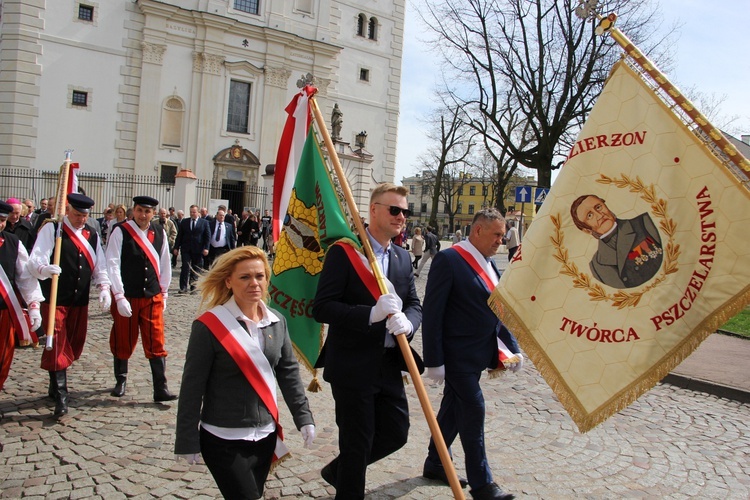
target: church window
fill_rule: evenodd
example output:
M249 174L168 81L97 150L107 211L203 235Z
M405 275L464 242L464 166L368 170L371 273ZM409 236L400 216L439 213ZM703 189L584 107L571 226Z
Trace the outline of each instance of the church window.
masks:
M259 14L259 0L234 0L234 8L239 11L257 15Z
M251 83L232 79L230 83L227 119L227 131L246 134L248 133L249 119L249 110L251 90Z

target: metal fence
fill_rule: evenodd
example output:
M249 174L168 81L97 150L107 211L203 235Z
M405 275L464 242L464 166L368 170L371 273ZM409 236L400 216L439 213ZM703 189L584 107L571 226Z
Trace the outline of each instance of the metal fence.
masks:
M219 199L228 200L228 207L234 213L239 215L244 208L263 209L266 203L267 189L264 187L253 185L247 186L244 182L238 181L216 180L198 180L196 187L197 205L201 207L209 207L209 199Z
M117 174L109 173L105 174L78 172L78 182L80 190L95 201L93 213L100 214L109 203L122 204L126 206L131 206L133 196L144 195L153 197L159 200L161 206L168 207L172 205L174 193L174 185L162 182L158 176L146 176L130 174ZM32 169L0 167L0 199L17 198L22 200L28 198L34 200L37 205L42 198L48 198L55 195L58 183L59 171L44 171Z

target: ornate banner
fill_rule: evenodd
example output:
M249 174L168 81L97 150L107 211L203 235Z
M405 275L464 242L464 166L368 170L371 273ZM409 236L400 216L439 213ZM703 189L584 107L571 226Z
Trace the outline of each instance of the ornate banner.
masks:
M653 387L718 327L750 302L750 193L734 175L664 103L634 70L622 62L617 63L540 211L489 301L517 338L582 432L588 431Z

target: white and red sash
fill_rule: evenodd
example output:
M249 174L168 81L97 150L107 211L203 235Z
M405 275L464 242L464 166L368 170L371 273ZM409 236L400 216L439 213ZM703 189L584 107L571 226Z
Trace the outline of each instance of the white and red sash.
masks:
M350 244L342 242L338 242L334 244L341 247L345 252L355 271L365 286L374 298L377 300L382 294L376 278L373 273L369 263L364 255L358 251Z
M70 239L87 260L91 270L93 271L97 262L96 253L82 233L82 231L76 231L70 224L65 217L63 225L63 229Z
M208 328L235 361L272 416L276 425L277 440L272 461L280 459L290 452L283 442L283 431L279 419L276 390L276 382L273 369L257 343L252 342L247 332L227 308L221 305L215 307L201 315L198 320L208 327Z
M9 278L4 269L0 265L0 294L2 300L7 304L15 329L22 334L22 339L30 343L35 341L31 335L30 324L16 295Z
M492 273L488 273L485 268L478 260L474 254L464 247L469 244L466 242L460 242L450 248L455 250L467 263L480 278L487 288L488 293L491 293L497 285L499 278L494 271ZM499 337L497 337L498 351L498 369L503 370L506 368L506 364L513 364L519 360L502 341Z
M132 236L134 240L144 253L156 271L157 277L161 276L160 272L159 257L153 244L149 241L144 233L133 220L128 220L120 226Z

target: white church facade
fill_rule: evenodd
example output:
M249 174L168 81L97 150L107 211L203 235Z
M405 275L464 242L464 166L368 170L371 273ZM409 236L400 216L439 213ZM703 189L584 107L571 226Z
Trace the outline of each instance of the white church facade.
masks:
M173 182L178 173L189 170L195 177L242 189L253 186L270 187L272 167L286 116L284 109L304 82L318 87L317 101L327 121L336 103L344 115L337 149L360 207L366 204L368 190L377 182L394 180L405 6L405 0L1 0L0 41L0 167L57 170L69 149L84 172L157 176L165 183ZM269 195L263 208L272 205Z

